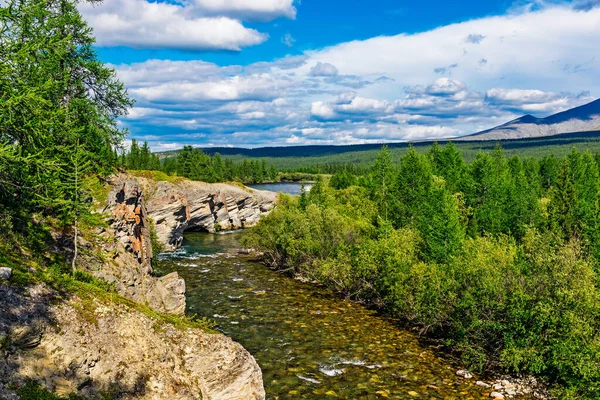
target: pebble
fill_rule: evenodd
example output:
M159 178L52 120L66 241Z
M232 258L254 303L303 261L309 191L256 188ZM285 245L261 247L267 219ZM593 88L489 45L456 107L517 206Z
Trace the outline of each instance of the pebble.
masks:
M462 377L466 379L470 379L474 377L473 376L469 371L465 370L458 370L456 373L456 375Z
M477 381L476 384L478 386L480 386L485 388L489 388L490 386L490 385L482 381Z
M5 280L11 279L10 278L12 274L12 269L10 268L4 267L0 267L0 279Z
M490 395L491 398L498 399L504 399L504 395L498 392L491 392Z

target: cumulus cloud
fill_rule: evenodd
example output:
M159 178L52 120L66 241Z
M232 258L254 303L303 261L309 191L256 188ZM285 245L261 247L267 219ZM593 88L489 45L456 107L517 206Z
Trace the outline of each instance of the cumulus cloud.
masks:
M193 50L228 50L237 51L245 47L256 45L262 43L267 40L268 36L253 29L246 28L237 20L226 17L196 17L187 15L185 8L180 6L166 3L150 3L144 0L105 0L101 5L85 2L80 3L80 9L83 15L93 29L99 46L126 46L136 48L163 48Z
M552 113L564 110L594 100L587 90L576 95L562 93L560 94L533 89L514 89L492 88L486 92L486 101L491 104L526 112L548 113Z
M219 16L226 16L247 21L269 21L279 17L286 17L292 19L296 18L296 9L293 4L294 0L192 0L191 7L195 14Z
M315 77L328 77L337 76L339 73L338 69L333 65L329 63L323 62L319 62L311 68L309 75Z
M297 56L245 66L221 66L200 61L149 61L137 64L114 66L138 102L132 113L124 122L134 134L141 131L148 137L168 135L173 143L183 144L259 146L263 145L368 143L459 136L490 128L529 113L541 117L585 103L600 95L600 83L595 76L600 58L600 49L595 45L600 39L600 10L596 7L583 12L562 5L531 12L514 13L453 24L418 34L383 37L345 43ZM464 44L469 35L484 35L477 45ZM448 68L453 75L440 77L435 68ZM166 140L152 140L151 146L165 146Z
M335 113L332 108L328 105L321 101L318 101L311 104L311 115L317 118L324 119L329 119L334 117Z

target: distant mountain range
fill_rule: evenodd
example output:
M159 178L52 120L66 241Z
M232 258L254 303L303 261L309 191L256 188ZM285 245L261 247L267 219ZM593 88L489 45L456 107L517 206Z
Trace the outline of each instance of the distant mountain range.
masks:
M504 147L528 147L537 145L546 138L551 139L554 144L576 143L589 137L600 137L600 99L593 102L543 118L537 118L531 115L527 115L494 128L474 134L450 140L463 143L475 143L495 141L501 142ZM379 150L382 144L361 144L359 145L317 145L278 147L249 148L220 147L202 148L206 153L211 154L219 153L224 156L263 157L313 157L361 151ZM405 148L409 146L408 142L386 143L389 148ZM162 158L175 156L179 150L156 153ZM433 140L412 142L413 146L429 146ZM438 143L443 144L451 139L440 139Z
M600 129L600 98L590 103L571 109L543 118L537 118L531 115L527 115L491 129L467 136L456 139L457 140L500 140L532 138L553 136L565 133L599 131Z

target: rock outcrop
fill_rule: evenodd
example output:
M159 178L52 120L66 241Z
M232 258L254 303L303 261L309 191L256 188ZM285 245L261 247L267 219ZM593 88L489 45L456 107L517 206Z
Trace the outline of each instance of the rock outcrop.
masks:
M151 193L147 201L148 213L155 226L157 238L166 251L172 251L181 246L184 231L202 231L214 233L220 231L233 230L250 227L256 224L262 216L270 212L274 207L277 195L271 192L260 191L228 184L210 184L184 180L178 183L162 182L153 183L146 181L145 185Z
M253 193L231 185L209 185L197 182L183 181L176 185L123 174L113 177L107 203L101 210L108 225L78 239L82 251L77 263L78 269L85 269L96 277L112 283L121 295L151 308L129 303L113 295L102 297L93 291L70 295L39 284L26 288L10 287L10 281L0 280L0 398L17 399L14 389L30 379L60 395L78 394L90 398L151 399L183 399L248 400L265 398L261 370L253 357L240 345L224 335L209 333L200 328L182 327L191 325L173 317L165 317L155 313L183 314L185 310L185 282L175 273L160 277L153 276L150 215L161 221L158 225L167 249L173 249L180 245L183 232L187 229L200 229L212 231L250 226L273 207L276 196L260 192Z
M148 305L157 311L166 313L181 314L185 312L185 283L176 272L160 278L152 277L152 247L150 237L150 229L143 191L137 181L126 176L119 176L111 182L112 188L109 194L108 203L104 211L108 216L109 228L100 230L99 234L107 240L103 250L111 255L111 259L98 270L89 271L99 278L115 284L119 293L135 301Z
M129 306L104 302L97 299L82 299L76 296L66 299L59 293L42 285L37 285L26 290L0 285L0 294L3 310L0 314L0 338L9 337L0 341L0 399L18 399L10 388L19 387L29 379L58 394L65 396L74 393L90 398L149 399L199 399L248 400L265 398L260 368L254 359L243 347L224 335L207 333L198 328L179 329L170 324L152 318Z

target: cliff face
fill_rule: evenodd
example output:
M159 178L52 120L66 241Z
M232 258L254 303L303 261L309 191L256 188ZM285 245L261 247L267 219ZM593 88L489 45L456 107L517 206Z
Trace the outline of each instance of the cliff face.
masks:
M185 283L176 272L160 278L153 277L151 262L153 252L150 237L150 229L144 195L137 181L126 176L119 176L111 182L112 189L104 212L108 214L109 229L100 232L108 241L103 250L110 255L110 259L98 271L90 271L97 277L113 283L121 294L139 303L147 304L157 311L166 313L181 314L185 312Z
M277 195L271 192L259 191L227 184L210 184L185 180L179 183L159 182L152 184L148 181L143 182L150 192L147 205L149 216L154 222L158 239L166 251L172 251L181 246L184 231L203 231L212 233L227 230L233 230L250 227L256 224L262 215L269 213L274 207Z

